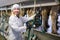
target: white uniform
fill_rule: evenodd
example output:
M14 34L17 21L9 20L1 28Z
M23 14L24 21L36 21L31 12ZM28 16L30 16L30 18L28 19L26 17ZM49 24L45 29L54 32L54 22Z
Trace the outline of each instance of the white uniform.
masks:
M52 24L51 15L49 15L48 23L49 27L47 30L47 33L51 33L52 31Z
M31 18L22 17L18 18L17 16L10 16L9 21L9 36L8 40L24 40L22 36L22 33L26 31L26 27L22 25L24 25L24 22L27 22L29 20L34 19L32 18L36 15L32 16Z

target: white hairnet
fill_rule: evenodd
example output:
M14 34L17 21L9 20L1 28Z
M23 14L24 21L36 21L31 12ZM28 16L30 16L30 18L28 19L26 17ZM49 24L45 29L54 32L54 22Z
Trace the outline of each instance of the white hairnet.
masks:
M16 8L20 9L20 6L18 4L14 4L11 8L11 10L15 10L13 9Z

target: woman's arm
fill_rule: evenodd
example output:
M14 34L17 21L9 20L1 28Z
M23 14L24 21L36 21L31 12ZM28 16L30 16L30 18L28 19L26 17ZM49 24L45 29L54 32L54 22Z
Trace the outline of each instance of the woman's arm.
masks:
M34 14L34 15L28 18L26 17L22 17L24 23L25 22L26 22L30 20L34 19L34 18L36 14Z

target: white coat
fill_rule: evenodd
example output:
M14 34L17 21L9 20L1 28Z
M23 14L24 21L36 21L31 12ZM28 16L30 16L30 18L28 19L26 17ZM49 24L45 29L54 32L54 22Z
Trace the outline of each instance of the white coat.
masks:
M51 33L52 31L52 24L51 15L49 15L48 23L49 27L47 30L47 33Z
M26 31L26 27L24 26L23 26L25 21L26 22L29 20L33 19L33 17L29 18L29 19L25 17L21 17L19 18L16 16L10 16L9 21L9 35L8 40L24 40L24 38L22 36L22 32L25 32ZM35 15L34 14L34 16L35 16Z

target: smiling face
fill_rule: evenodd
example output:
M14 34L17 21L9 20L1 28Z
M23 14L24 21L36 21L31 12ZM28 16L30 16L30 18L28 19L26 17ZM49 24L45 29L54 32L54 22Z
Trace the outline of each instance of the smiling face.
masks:
M19 15L19 8L14 8L13 10L13 14L18 15Z
M20 6L18 4L14 4L13 6L12 4L11 10L13 15L14 15L18 16L20 12Z

